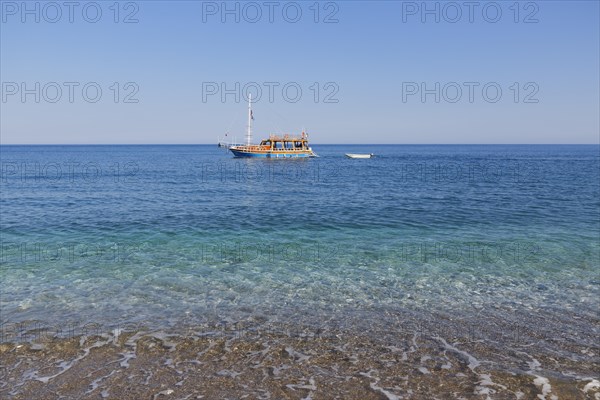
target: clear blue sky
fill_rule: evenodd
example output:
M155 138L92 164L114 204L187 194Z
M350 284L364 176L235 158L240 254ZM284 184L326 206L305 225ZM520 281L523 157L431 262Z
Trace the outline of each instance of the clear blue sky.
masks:
M239 15L222 13L223 2L177 1L120 2L118 17L112 1L98 2L102 15L97 20L95 6L83 1L71 11L59 1L61 16L55 7L39 3L40 22L36 22L35 2L26 2L33 13L24 13L22 2L2 2L1 47L1 143L213 143L226 132L241 139L245 130L246 103L232 94L225 97L207 94L207 82L223 83L235 92L235 83L257 82L262 88L262 98L254 104L255 140L272 132L297 132L305 127L314 143L599 143L599 23L599 1L554 1L520 2L517 16L514 1L498 2L502 16L496 17L496 8L488 2L475 2L472 17L463 2L426 2L430 10L439 7L439 15L422 13L423 2L361 1L320 2L316 24L314 1L298 2L303 14L295 24L295 5L280 1L273 7L272 24L266 2L238 3ZM81 88L91 81L102 89L102 97L95 103L85 101ZM286 100L281 88L292 81L302 89L302 97L295 103ZM266 82L277 82L271 103ZM123 102L137 87L139 91L130 98L140 100L136 103ZM421 99L421 83L433 92ZM465 82L474 82L472 102ZM256 3L263 15L254 23L250 22L256 15ZM88 87L88 99L94 99L95 85ZM138 23L122 23L131 13ZM74 82L72 103L67 82ZM321 86L316 103L314 82ZM497 86L503 95L493 103ZM324 101L336 90L333 103ZM489 83L487 100L481 90ZM57 99L56 86L61 86L62 96ZM288 89L288 97L295 97L294 87ZM22 102L22 88L30 90ZM437 81L440 101L435 103ZM459 17L453 4L461 8ZM457 85L463 88L458 98Z

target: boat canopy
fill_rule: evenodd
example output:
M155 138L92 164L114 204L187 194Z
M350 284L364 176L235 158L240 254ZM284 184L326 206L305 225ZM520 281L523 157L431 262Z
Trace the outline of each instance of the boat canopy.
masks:
M270 135L269 139L265 139L261 141L260 146L264 146L271 149L307 149L309 148L307 136L303 133L301 136L283 135L285 136Z

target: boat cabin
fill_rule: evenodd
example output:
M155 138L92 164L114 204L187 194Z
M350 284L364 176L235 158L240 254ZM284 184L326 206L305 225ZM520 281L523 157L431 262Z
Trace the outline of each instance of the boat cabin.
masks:
M304 134L300 137L293 137L288 135L282 136L284 137L272 135L268 139L262 140L260 144L261 149L275 151L279 150L282 151L305 151L309 150L309 147L307 138Z

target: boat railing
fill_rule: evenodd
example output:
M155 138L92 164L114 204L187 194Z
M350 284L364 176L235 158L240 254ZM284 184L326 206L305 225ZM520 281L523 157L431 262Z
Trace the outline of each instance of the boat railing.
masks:
M241 143L219 141L218 144L219 147L230 148L230 147L239 146L245 146L245 144Z
M306 137L302 136L297 136L289 134L286 134L282 136L271 134L269 137L270 140L275 141L301 141L306 140Z
M276 148L270 149L272 148L268 146L254 145L247 145L243 144L245 145L236 145L236 147L242 148L249 151L255 151L260 150L278 152L305 152L310 150L307 148Z

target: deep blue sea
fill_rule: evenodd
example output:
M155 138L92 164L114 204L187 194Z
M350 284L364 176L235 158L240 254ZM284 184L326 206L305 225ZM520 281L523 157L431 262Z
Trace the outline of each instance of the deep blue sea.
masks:
M2 325L33 322L57 325L93 323L108 327L138 324L159 329L216 320L293 321L316 325L329 321L359 329L390 320L395 315L427 320L506 322L581 341L597 330L600 288L600 147L589 145L312 145L320 158L301 160L238 160L216 145L146 146L1 146L1 231L0 308ZM344 158L346 152L375 153L375 158L362 160Z

